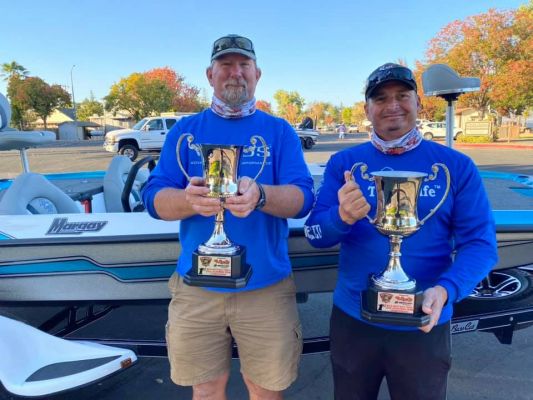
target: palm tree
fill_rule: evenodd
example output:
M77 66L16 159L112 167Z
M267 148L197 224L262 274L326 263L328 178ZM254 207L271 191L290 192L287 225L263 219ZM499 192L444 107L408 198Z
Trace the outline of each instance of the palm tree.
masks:
M2 73L0 75L5 76L4 80L7 81L12 77L16 75L25 77L28 76L29 72L26 68L19 64L15 61L10 62L12 63L3 63L1 66Z

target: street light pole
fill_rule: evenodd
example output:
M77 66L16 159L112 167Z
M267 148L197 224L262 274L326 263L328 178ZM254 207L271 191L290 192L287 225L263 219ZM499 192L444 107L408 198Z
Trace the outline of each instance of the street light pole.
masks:
M71 85L72 99L74 116L74 120L77 121L76 106L74 94L73 75L73 70L75 66L76 65L72 65L70 73L71 81Z

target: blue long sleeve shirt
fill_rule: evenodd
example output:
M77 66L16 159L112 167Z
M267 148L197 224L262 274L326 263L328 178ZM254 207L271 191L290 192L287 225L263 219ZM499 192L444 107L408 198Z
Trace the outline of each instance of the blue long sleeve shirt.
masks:
M389 238L383 235L365 218L350 226L340 219L337 192L344 183L344 171L350 171L355 162L363 162L368 165L368 172L384 170L406 170L432 174L431 166L435 163L443 163L448 167L451 177L449 194L437 212L425 222L417 232L405 238L401 246L401 264L407 274L416 279L418 288L423 289L437 285L443 286L448 292L448 300L442 312L439 323L447 322L452 316L452 304L467 296L497 262L497 251L495 225L487 196L478 171L470 158L456 151L436 143L424 140L417 148L399 155L386 155L377 150L370 142L344 150L334 155L327 164L316 204L305 225L306 236L313 247L328 247L341 243L338 278L334 294L334 304L356 319L361 319L360 308L360 292L366 289L369 275L381 272L387 265L389 257ZM446 174L440 169L435 180L424 182L421 187L418 204L418 215L421 220L438 204L446 190ZM371 206L370 217L374 217L376 210L376 193L374 183L362 178L359 169L354 172L354 177ZM405 327L378 325L391 329L414 329Z
M151 216L159 218L154 205L154 198L160 190L167 187L184 189L189 182L178 166L176 153L177 141L182 134L189 133L194 136L193 143L202 144L237 145L250 146L250 138L254 135L259 135L265 139L268 149L264 148L259 141L253 153L242 153L238 173L239 177L247 176L254 178L259 171L263 160L263 155L267 151L267 160L263 171L256 181L268 185L296 185L304 194L304 203L296 218L302 218L308 214L314 201L313 180L305 163L299 138L287 122L258 110L250 116L236 119L224 119L208 109L190 117L182 118L169 132L161 153L160 159L143 191L143 200ZM287 277L291 272L291 266L288 255L288 229L287 220L254 210L247 218L239 218L226 211L224 226L227 235L234 243L246 247L246 260L252 267L253 273L246 287L237 290L253 290L271 285ZM181 275L187 274L192 265L192 252L208 239L213 233L215 218L195 215L181 221L180 230L181 253L177 265L177 272ZM179 149L181 161L189 176L203 176L201 157L188 147L185 139ZM229 291L232 289L212 289L220 291Z

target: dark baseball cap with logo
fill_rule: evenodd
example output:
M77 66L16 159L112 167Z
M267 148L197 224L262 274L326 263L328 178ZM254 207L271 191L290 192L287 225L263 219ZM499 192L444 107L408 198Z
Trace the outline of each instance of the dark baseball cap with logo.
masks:
M216 40L213 44L211 59L212 62L219 57L223 55L228 54L235 53L243 55L255 61L256 57L254 48L253 44L251 40L245 37L239 35L233 34L229 34Z
M386 63L372 72L367 79L365 91L365 99L368 100L379 86L386 82L393 81L398 81L409 87L413 90L417 91L417 86L413 72L408 67L393 63Z

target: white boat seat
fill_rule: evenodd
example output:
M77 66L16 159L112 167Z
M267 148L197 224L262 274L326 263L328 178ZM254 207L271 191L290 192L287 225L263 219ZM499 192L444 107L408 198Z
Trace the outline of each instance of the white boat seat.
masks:
M128 157L121 155L117 155L113 157L104 177L103 183L105 207L107 212L125 212L121 198L129 172L134 164ZM150 172L145 168L139 170L133 184L130 199L130 204L132 211L141 201L140 191L143 185L147 180Z
M11 108L7 99L4 95L0 93L0 131L4 130L8 126L11 119Z
M48 396L63 391L73 389L99 380L131 365L137 360L135 353L130 350L97 344L98 343L65 340L48 334L21 322L0 316L0 381L8 392L16 395L29 397Z
M15 178L10 187L5 190L3 195L0 200L0 215L50 214L80 213L81 211L74 200L49 181L44 176L34 173L24 173Z

